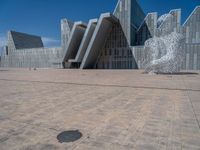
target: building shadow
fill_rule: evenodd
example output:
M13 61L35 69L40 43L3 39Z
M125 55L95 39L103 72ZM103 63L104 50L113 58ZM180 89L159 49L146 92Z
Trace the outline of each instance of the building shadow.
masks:
M154 73L157 75L199 75L199 73L195 72L184 72L170 73L163 73L159 72L161 73ZM142 74L148 74L148 72L144 72L146 71L142 72Z
M0 73L1 72L9 71L9 70L0 69Z

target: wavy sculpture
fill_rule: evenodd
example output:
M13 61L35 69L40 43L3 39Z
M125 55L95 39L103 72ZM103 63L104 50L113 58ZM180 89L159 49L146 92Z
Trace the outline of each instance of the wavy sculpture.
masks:
M173 16L169 14L168 15L164 15L159 19L158 20L158 26L162 26L162 30L159 36L156 36L150 39L145 42L145 51L146 55L143 64L147 73L175 73L180 71L181 66L184 56L184 52L183 52L181 47L184 43L184 39L183 35L173 30L171 25L170 24L170 20ZM163 26L162 23L165 19L165 23ZM161 31L161 28L158 28L158 33L160 29Z

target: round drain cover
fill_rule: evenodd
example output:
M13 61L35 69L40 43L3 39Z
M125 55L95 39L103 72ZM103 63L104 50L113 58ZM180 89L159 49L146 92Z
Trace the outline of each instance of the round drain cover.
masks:
M67 142L73 142L80 139L82 137L82 133L80 132L78 131L80 130L72 130L68 131L64 131L59 134L58 134L57 138L60 143Z

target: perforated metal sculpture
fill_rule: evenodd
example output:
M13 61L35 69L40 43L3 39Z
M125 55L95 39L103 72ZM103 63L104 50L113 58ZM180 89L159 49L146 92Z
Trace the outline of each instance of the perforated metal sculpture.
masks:
M183 60L184 54L184 52L181 47L182 46L184 42L184 38L182 34L175 31L170 23L173 16L169 14L168 15L164 15L159 18L158 21L158 26L162 26L162 28L158 28L158 33L160 34L150 39L145 42L145 51L146 55L144 60L143 63L146 72L151 73L173 73L178 72L180 71L180 67ZM165 24L161 23L165 20Z

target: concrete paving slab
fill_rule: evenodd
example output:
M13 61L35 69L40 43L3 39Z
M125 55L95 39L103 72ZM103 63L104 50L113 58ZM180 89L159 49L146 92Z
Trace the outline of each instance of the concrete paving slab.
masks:
M151 75L143 74L143 71L129 70L67 70L37 69L36 71L25 69L0 69L0 150L39 150L44 149L49 150L53 149L94 150L103 149L114 150L121 149L119 150L165 149L172 149L176 150L181 149L193 150L200 149L200 86L200 71L195 74L189 74L185 73L177 75ZM64 131L69 131L71 130L79 130L83 136L75 142L63 143L58 142L57 136Z

